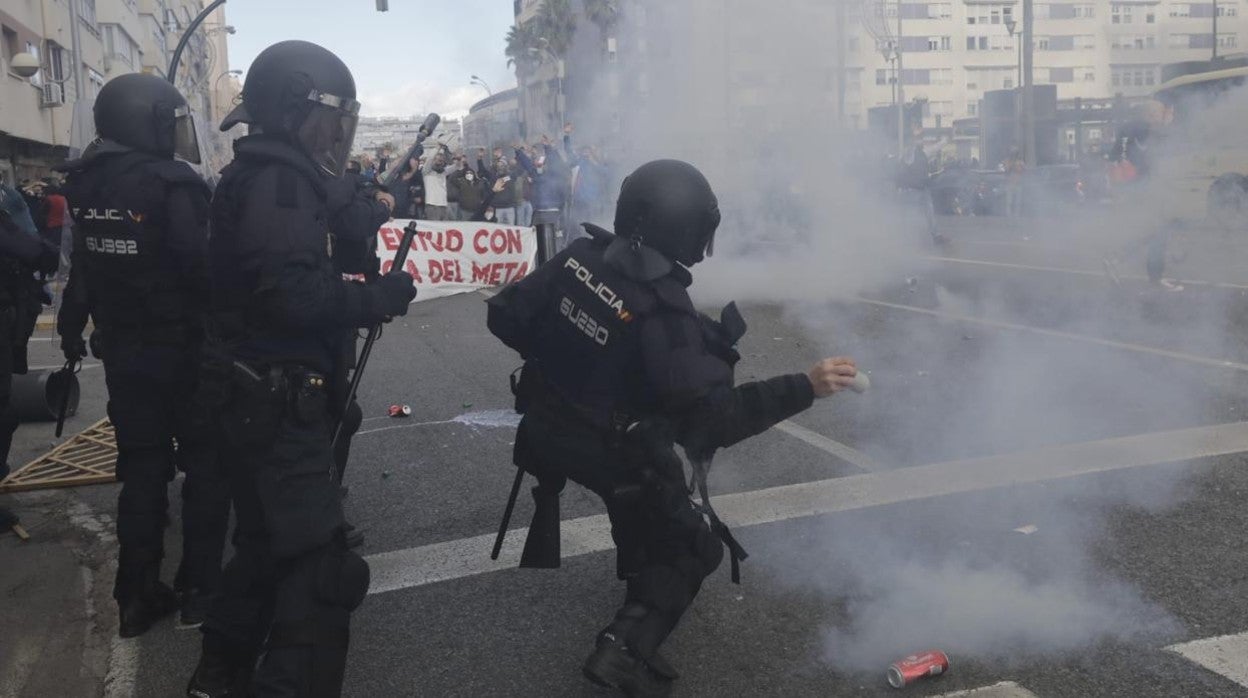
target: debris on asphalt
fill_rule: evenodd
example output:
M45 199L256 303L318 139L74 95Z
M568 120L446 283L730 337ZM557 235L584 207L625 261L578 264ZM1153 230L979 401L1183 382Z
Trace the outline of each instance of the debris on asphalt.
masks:
M1170 279L1163 278L1158 282L1162 287L1170 291L1176 292L1180 292L1184 290L1184 286Z
M390 471L383 470L381 473L381 477L384 479L388 479L391 475Z
M949 659L946 654L938 650L931 650L910 655L890 665L887 672L887 680L892 687L900 689L923 678L939 676L947 672L949 668Z
M1030 524L1013 529L1013 531L1024 535L1030 535L1038 531L1038 527Z
M962 335L962 340L970 340L974 339L974 336L970 334L966 334Z
M467 409L471 409L473 405L473 403L462 403L460 408L467 410Z
M406 418L411 416L412 410L410 406L406 405L394 404L389 407L388 412L389 417L394 418Z

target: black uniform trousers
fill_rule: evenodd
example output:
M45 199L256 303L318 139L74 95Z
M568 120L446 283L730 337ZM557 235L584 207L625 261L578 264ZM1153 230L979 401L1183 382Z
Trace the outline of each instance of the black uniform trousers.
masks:
M17 414L11 400L13 378L15 366L15 353L18 349L19 335L19 310L12 301L0 296L0 470L7 462L13 436L18 424Z
M237 391L221 417L224 435L223 444L236 516L235 555L226 565L220 595L210 610L202 630L218 635L241 653L263 654L248 696L335 696L340 695L347 654L350 612L361 603L368 587L368 563L346 548L342 532L343 516L335 460L331 446L329 401L324 388L309 388L310 373L293 368L273 370L264 382L272 387L271 399Z
M228 487L206 424L192 422L192 396L198 369L194 342L155 340L125 331L104 332L101 346L109 396L108 414L116 433L118 449L117 477L122 484L118 507L117 522L120 559L113 596L120 600L142 592L145 579L155 580L163 554L163 530L168 518L168 483L178 468L186 474L181 493L183 501L183 555L178 577L185 588L212 592L218 585L229 514Z
M724 557L723 545L690 501L679 460L658 463L647 461L644 446L626 440L615 446L605 434L576 418L535 408L525 415L517 435L517 464L537 476L542 488L559 491L564 477L598 494L606 505L617 550L617 574L628 583L621 612L640 606L646 610L644 617L626 631L626 642L640 657L651 658L697 595L704 579L716 569Z

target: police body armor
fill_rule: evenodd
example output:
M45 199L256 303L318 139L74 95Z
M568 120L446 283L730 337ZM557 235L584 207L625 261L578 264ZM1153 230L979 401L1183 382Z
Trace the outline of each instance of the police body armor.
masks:
M640 329L644 317L659 311L669 314L674 324L681 314L696 318L708 355L691 375L673 377L701 394L733 387L735 365L740 356L733 347L746 330L734 303L726 307L719 322L697 312L687 294L687 272L678 267L657 279L637 280L609 261L613 245L628 244L601 229L586 226L593 238L578 240L548 263L555 268L543 308L509 308L520 315L535 314L535 321L522 331L500 322L501 314L491 314L491 331L524 355L526 361L517 390L517 411L571 412L600 432L606 442L618 448L627 438L641 441L639 450L650 463L636 463L639 469L651 468L661 460L680 472L679 458L673 449L674 427L662 416L659 398L647 381L645 356L668 356L686 340L676 329L661 333L662 347L644 347ZM555 567L559 566L558 497L562 482L534 487L536 508L521 562L521 567ZM704 485L711 452L695 453L693 488L702 491L702 510L732 553L734 582L739 578L738 561L748 556L710 508ZM519 294L501 294L490 301L497 308L526 302ZM521 471L541 467L528 462L521 439L516 439L516 462ZM621 577L627 573L621 561Z
M66 187L76 226L77 245L87 259L84 269L92 314L98 326L107 330L137 331L147 335L185 336L196 320L198 300L187 298L186 284L179 277L178 266L167 259L163 240L166 227L165 204L171 186L206 186L188 165L135 151L102 159L84 169L72 173Z

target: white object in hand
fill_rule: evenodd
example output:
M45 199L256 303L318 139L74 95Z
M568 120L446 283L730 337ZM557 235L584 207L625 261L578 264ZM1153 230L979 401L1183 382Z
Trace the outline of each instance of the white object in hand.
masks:
M861 394L866 392L870 387L870 380L867 374L863 370L858 370L853 382L849 386L850 389L856 393Z

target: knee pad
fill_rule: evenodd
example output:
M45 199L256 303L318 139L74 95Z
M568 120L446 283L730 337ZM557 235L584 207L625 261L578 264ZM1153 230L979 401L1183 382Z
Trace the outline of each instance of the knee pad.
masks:
M370 572L367 562L356 553L338 544L333 544L319 559L316 566L316 594L322 602L350 611L358 607L367 594L370 581Z

